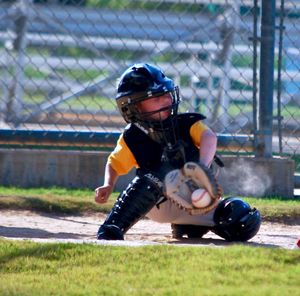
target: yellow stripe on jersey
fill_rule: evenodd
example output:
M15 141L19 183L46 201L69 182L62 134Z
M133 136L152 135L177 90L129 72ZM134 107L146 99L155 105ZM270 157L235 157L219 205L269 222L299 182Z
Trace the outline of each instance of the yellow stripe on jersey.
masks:
M135 167L137 168L139 167L136 160L134 156L128 147L123 137L122 133L119 138L116 146L112 153L109 156L108 161L111 165L113 169L117 172L118 175L123 175L129 173L129 171ZM190 134L194 144L196 146L199 148L203 132L209 128L205 124L200 121L198 121L191 126L190 130Z

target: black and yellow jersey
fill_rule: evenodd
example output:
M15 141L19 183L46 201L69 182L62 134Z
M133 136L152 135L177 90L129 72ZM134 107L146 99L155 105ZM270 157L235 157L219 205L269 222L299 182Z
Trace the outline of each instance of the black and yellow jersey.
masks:
M126 174L133 168L151 169L158 166L161 160L163 149L162 145L151 139L147 134L134 124L129 124L119 138L116 146L114 150L109 156L108 161L116 172L120 175ZM177 137L183 142L187 161L197 161L199 157L200 142L203 134L208 128L201 120L206 118L200 114L194 113L185 113L177 116Z

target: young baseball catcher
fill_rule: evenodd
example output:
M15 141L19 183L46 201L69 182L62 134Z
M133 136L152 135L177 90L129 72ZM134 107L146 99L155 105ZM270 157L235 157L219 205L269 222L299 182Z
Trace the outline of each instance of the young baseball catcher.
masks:
M202 121L206 117L197 113L190 113L178 114L178 107L180 100L178 87L158 67L148 64L135 64L127 69L120 78L117 90L116 100L120 113L128 124L124 131L121 135L114 150L110 155L106 164L104 182L102 186L95 189L95 200L98 204L107 202L119 175L128 173L132 168L136 168L136 176L118 198L110 213L98 231L97 238L107 240L123 240L126 232L139 220L145 216L155 221L163 223L171 223L173 238L181 238L186 235L190 238L200 238L210 230L227 240L246 241L253 237L259 229L261 220L259 212L238 198L221 199L221 191L213 173L212 162L220 163L216 157L217 137Z

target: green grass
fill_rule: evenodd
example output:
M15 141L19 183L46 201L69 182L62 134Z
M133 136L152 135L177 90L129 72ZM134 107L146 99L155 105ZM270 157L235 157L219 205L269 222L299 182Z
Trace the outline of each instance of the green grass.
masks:
M65 70L58 70L57 72L71 79L72 79L83 82L95 79L101 75L104 77L105 72L103 71L96 70L90 69L84 70L69 69ZM35 78L40 79L47 79L49 75L49 73L47 72L43 72L42 70L31 67L27 67L26 69L25 67L25 74L27 78L31 79Z
M257 248L236 245L228 248L157 246L133 247L102 246L79 244L41 244L24 241L12 241L0 240L0 295L139 295L243 295L295 295L299 292L300 260L300 254L298 250L292 250Z
M248 115L249 119L249 121L252 117L252 112L253 108L252 103L238 102L232 102L229 106L227 110L228 115L232 117L233 118L239 115ZM291 117L295 119L300 120L300 108L297 106L291 105L287 105L283 107L282 106L281 115L286 119L291 118ZM196 107L197 107L199 112L205 112L206 108L206 100L201 99ZM275 108L273 113L275 117L277 114L277 109Z
M247 197L243 197L243 201L244 200L249 203L252 207L256 207L261 213L265 221L279 222L290 223L295 223L300 224L300 199L291 198L287 199L283 197L267 197L261 198Z
M30 67L26 67L28 68L25 68L24 72L26 77L30 79L36 78L41 79L47 79L48 77L48 73L43 72L42 70Z
M71 79L73 79L79 81L84 82L96 79L98 77L103 76L103 79L106 75L107 77L107 73L104 72L106 71L102 71L90 69L81 70L71 69L67 69L65 70L59 70L58 72L62 74L62 76L65 76Z
M107 1L109 0L86 0L86 6L100 8L105 8L117 10L121 10L125 9L133 11L136 10L146 10L154 12L161 11L165 11L181 13L200 13L205 11L210 12L214 14L218 12L222 12L222 8L218 5L210 4L207 5L190 3L185 2L181 3L171 2L170 3L162 1L158 2L159 1L143 1L113 0Z
M28 210L44 212L50 213L53 212L60 214L78 214L103 212L108 213L113 205L118 195L118 192L113 193L107 204L101 205L94 203L94 193L93 189L81 189L49 188L37 188L27 189L12 187L0 187L0 209ZM265 221L273 221L289 223L300 223L300 199L288 199L280 197L259 198L249 197L243 197L251 206L259 209Z
M69 111L73 113L72 109L84 109L92 111L99 111L104 110L110 112L114 111L118 113L116 103L114 99L104 97L96 96L79 96L81 97L71 99L67 101L60 104L59 103L59 108L64 108L69 109L70 107L73 108Z
M0 209L28 210L45 212L49 213L54 212L60 214L80 214L90 212L109 212L118 194L119 193L113 193L108 203L100 206L94 202L94 193L93 189L89 190L88 189L76 190L61 188L35 188L27 189L12 187L0 187Z
M0 239L0 295L138 295L247 295L297 295L300 287L299 281L300 273L300 254L298 250L290 250L253 247L237 244L225 248L197 247L177 247L172 245L135 247L92 245L94 244L48 243L41 244L28 241L17 241ZM22 209L63 214L80 214L90 212L108 212L119 194L114 192L108 204L100 206L94 203L94 189L36 188L27 189L12 187L0 187L0 209ZM271 221L286 220L290 218L300 217L300 199L243 197L245 201L258 208L265 218Z
M71 114L74 110L78 110L82 109L90 111L99 111L104 110L108 112L116 111L117 113L117 108L115 100L110 98L103 97L95 95L90 95L88 96L81 96L73 98L65 102L59 104L57 108L61 108L70 109ZM25 94L24 98L24 102L28 104L40 104L45 103L45 96L40 93L35 93L34 95L30 94Z

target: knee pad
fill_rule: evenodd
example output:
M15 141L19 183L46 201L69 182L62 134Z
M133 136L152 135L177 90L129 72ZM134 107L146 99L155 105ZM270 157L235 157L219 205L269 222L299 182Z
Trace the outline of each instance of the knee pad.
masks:
M254 237L259 230L261 223L261 216L258 210L250 207L250 205L239 198L234 197L230 197L220 202L215 211L213 219L216 224L212 231L223 238L229 241L246 241Z

